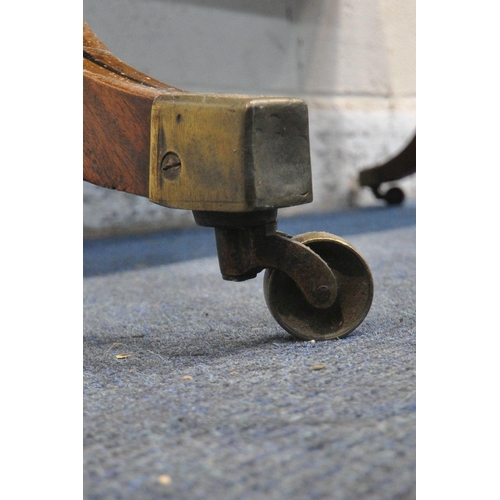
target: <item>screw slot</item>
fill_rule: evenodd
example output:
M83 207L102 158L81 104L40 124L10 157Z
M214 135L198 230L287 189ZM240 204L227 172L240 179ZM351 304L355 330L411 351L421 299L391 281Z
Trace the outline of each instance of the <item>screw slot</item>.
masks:
M179 177L181 169L181 163L180 159L176 153L171 152L167 152L162 159L161 164L162 173L164 178L171 181L175 180Z

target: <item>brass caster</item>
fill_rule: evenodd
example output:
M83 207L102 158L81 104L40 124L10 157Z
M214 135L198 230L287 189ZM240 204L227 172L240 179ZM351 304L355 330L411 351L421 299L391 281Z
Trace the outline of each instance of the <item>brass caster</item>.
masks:
M391 188L385 193L384 198L387 204L390 205L399 205L403 202L405 198L405 194L404 193L401 189L397 187L392 187L394 188Z
M375 187L372 187L372 191L377 199L384 199L387 204L392 206L401 205L405 199L405 195L403 191L398 187L393 187L389 189L382 195L379 190L379 186Z
M330 307L319 309L308 302L294 281L285 273L277 269L267 269L264 278L264 293L267 306L277 322L294 337L303 340L327 340L345 337L359 326L368 314L373 298L373 279L368 265L358 252L347 242L340 237L324 232L308 232L291 238L308 247L325 261L335 277L337 288L336 299Z

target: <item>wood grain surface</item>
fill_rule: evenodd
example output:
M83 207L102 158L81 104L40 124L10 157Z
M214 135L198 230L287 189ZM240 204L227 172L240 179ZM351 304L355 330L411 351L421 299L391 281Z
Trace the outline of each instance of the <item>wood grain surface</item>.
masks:
M183 91L149 77L125 64L113 55L84 22L83 31L83 75L84 79L83 110L84 121L83 154L83 179L97 185L138 195L148 197L149 191L150 124L152 104L155 98L162 94Z

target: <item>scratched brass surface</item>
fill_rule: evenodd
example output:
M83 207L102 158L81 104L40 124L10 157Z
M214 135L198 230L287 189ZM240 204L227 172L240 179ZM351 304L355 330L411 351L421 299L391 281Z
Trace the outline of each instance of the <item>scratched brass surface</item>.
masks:
M168 207L202 211L249 212L302 204L312 202L312 190L307 105L301 100L292 98L194 94L180 93L161 96L155 100L152 111L151 129L150 176L149 197L151 201Z

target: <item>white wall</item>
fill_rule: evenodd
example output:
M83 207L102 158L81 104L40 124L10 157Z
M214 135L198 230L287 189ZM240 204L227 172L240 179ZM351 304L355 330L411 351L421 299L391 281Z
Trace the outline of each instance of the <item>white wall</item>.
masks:
M84 0L84 19L114 54L137 69L167 83L190 91L280 95L291 95L305 99L309 106L312 163L315 201L310 205L282 210L283 214L307 211L338 210L353 206L379 203L369 191L358 187L356 181L359 170L376 164L396 153L410 139L415 127L415 0L179 0ZM158 207L141 198L105 190L86 184L84 188L84 228L87 235L110 231L135 230L178 226L192 223L191 214ZM409 197L415 197L415 177L399 182Z

